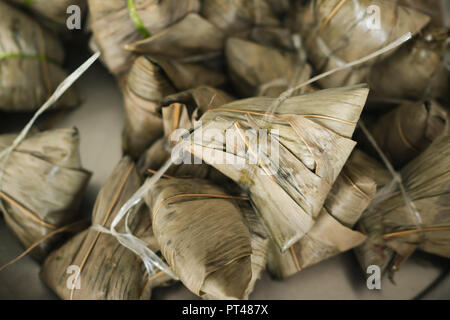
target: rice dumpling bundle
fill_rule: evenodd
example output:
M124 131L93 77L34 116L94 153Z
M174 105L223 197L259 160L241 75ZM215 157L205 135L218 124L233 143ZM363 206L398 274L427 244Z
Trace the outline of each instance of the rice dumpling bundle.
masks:
M72 222L78 209L83 193L91 174L82 168L79 153L79 138L77 130L57 129L34 134L25 139L11 154L5 165L1 180L1 198L3 214L6 224L23 245L27 248L55 230ZM58 239L54 237L43 242L31 252L32 256L39 260L43 259ZM0 135L0 149L4 150L11 145L17 136L13 134Z
M378 1L362 0L347 1L343 0L311 0L304 6L300 6L293 28L300 31L304 39L309 59L312 61L317 73L325 72L362 58L384 47L408 32L414 34L420 31L429 21L428 16L414 9L400 5L396 0L382 0ZM364 82L371 67L377 60L383 58L386 54L358 66L332 75L318 81L321 86L325 88L336 87Z
M200 296L206 294L222 299L241 299L245 297L252 277L252 270L251 257L252 253L251 236L242 216L237 203L219 187L204 180L196 179L164 179L157 182L147 195L146 200L150 210L154 233L161 248L162 253L171 268L189 290Z
M256 96L264 96L277 97L288 88L294 85L309 80L311 73L311 67L294 52L268 47L249 41L244 40L237 38L229 38L226 43L225 53L230 77L235 88L243 97Z
M277 278L284 278L300 271L306 267L358 246L366 239L362 233L351 230L376 193L376 185L373 179L366 175L366 168L359 163L353 162L351 165L347 164L344 168L334 184L314 225L302 239L296 243L285 253L280 253L277 247L272 245L269 256L268 268Z
M125 49L124 46L158 33L178 21L191 12L198 12L200 8L200 0L194 0L183 1L175 0L166 0L162 1L152 0L142 0L138 1L134 0L127 1L119 0L88 0L89 8L91 16L91 26L97 47L100 49L104 61L110 71L115 74L119 74L127 71L131 66L133 59L133 53Z
M389 99L408 99L417 100L443 98L447 95L449 88L449 71L444 64L444 56L446 52L446 47L450 40L448 30L443 28L428 28L411 41L398 49L395 53L376 64L370 74L368 81L373 91L374 99L378 100Z
M62 32L65 30L67 31L66 21L68 17L67 10L68 6L74 5L78 6L81 10L85 9L87 4L86 0L30 0L26 1L22 0L6 0L12 3L22 6L23 8L31 11L36 14L39 18L45 25L54 30L56 29Z
M29 16L3 2L0 2L0 99L0 110L9 112L26 111L32 111L41 106L67 76L66 72L61 67L64 57L63 49L57 38ZM79 98L75 89L71 88L56 102L54 107L75 107L79 102Z
M58 249L52 252L45 261L40 274L43 281L62 299L104 300L133 299L149 299L152 287L168 280L168 276L162 272L158 272L152 275L148 275L140 258L121 244L113 236L99 231L91 227L75 236ZM129 157L125 157L118 164L102 188L97 198L92 215L92 226L98 225L108 229L121 206L139 188L141 181L134 164ZM154 237L149 216L143 212L147 208L143 208L128 219L130 230L149 245L148 246L156 253L159 247ZM71 283L68 278L73 275L66 272L67 268L72 265L79 266L79 272L76 279ZM117 227L120 232L123 228L123 222Z
M203 135L195 131L190 135L191 145L186 146L187 150L214 167L242 186L249 195L254 208L262 218L276 244L283 252L304 236L313 226L321 210L327 195L356 143L351 138L369 91L363 85L319 91L286 99L271 113L265 113L274 103L275 99L263 97L239 100L208 111L201 117ZM210 130L213 134L205 134ZM260 143L255 144L260 138Z
M446 111L436 101L426 101L424 102L406 103L400 106L388 113L382 116L373 127L372 132L373 136L378 144L395 168L400 168L419 154L424 150L439 136L448 132L448 116Z
M408 206L398 187L387 197L383 193L384 201L377 201L378 194L363 216L359 223L360 230L368 235L368 241L356 249L357 256L364 270L370 265L375 264L386 270L397 270L402 262L418 249L450 259L450 215L448 215L449 208L450 180L450 135L443 135L434 141L432 145L416 158L409 163L400 171L405 189L409 199L412 203Z
M204 17L217 27L223 31L229 36L237 36L241 35L245 37L251 28L255 26L279 26L280 22L266 0L253 1L251 0L209 0L203 2L201 12Z

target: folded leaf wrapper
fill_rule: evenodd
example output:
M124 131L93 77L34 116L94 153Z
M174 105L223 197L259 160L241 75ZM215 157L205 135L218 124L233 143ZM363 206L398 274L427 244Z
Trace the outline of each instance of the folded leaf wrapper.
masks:
M159 169L172 155L174 145L179 142L184 135L188 135L190 130L203 113L211 109L225 104L235 99L221 90L206 86L201 86L195 88L170 95L164 98L162 102L162 113L164 132L164 137L157 140L140 158L138 162L138 169L141 175L153 174L153 172ZM183 155L183 161L179 164L173 164L166 172L166 176L186 178L198 178L207 179L225 187L234 194L240 193L239 188L232 181L217 170L191 155L187 150Z
M389 266L394 270L398 269L401 263L409 257L416 248L421 250L444 257L450 258L450 217L449 213L450 177L450 136L444 135L435 140L431 146L415 159L406 165L400 172L407 195L412 202L409 206L397 187L387 194L380 191L364 214L359 223L360 230L368 235L368 240L360 247L356 248L357 256L364 270L370 265L377 265L386 270Z
M366 168L360 163L351 162L351 165L347 164L344 168L334 184L314 225L302 239L296 243L285 253L280 253L274 244L271 248L268 260L268 267L272 274L279 278L284 278L300 271L306 267L363 244L366 238L362 233L352 230L352 228L375 195L376 191L376 185L373 179L365 175Z
M190 63L182 63L177 61L154 56L141 56L134 63L128 75L124 89L125 113L125 125L123 135L123 148L125 152L136 158L140 155L157 139L163 135L163 127L161 111L163 97L174 93L178 91L186 90L204 85L216 86L221 84L225 81L225 77L219 73L208 69L200 64Z
M204 17L217 27L230 36L235 36L240 34L245 35L253 26L279 26L280 22L266 0L253 1L251 0L211 0L203 2L201 12Z
M232 199L220 188L204 180L194 179L169 179L158 181L146 196L146 201L150 209L153 225L153 230L160 246L162 253L171 268L189 290L198 295L208 294L221 299L241 299L245 297L252 276L251 253L252 255L251 236L236 202Z
M244 97L255 96L264 96L277 97L284 91L293 85L307 81L310 77L311 73L311 67L294 52L263 46L253 42L244 40L237 38L229 38L226 43L225 53L227 61L228 68L232 82L238 92Z
M443 98L448 94L449 88L449 71L444 64L444 58L446 47L450 41L448 30L441 28L427 28L424 32L400 48L392 55L374 65L369 77L368 81L373 90L374 100L404 99L417 100Z
M68 76L61 67L64 57L63 48L55 36L41 26L32 18L1 1L0 4L0 110L9 112L26 111L31 111L40 107L54 91L59 84ZM55 104L53 108L60 107L75 107L79 102L79 98L75 88L70 88Z
M82 169L79 152L79 136L76 130L57 129L38 133L30 136L23 141L11 154L5 165L1 181L1 198L4 218L7 225L24 246L28 248L48 234L57 229L72 222L78 209L84 191L92 174ZM30 253L40 261L45 257L57 240L57 236L43 242ZM0 135L0 149L4 150L11 145L16 136L12 134Z
M362 86L325 90L286 99L273 113L264 113L275 103L275 99L263 97L239 100L207 112L201 117L202 127L195 130L190 137L192 143L185 148L223 173L242 186L248 193L255 209L262 218L279 248L284 251L304 236L312 227L334 182L345 163L355 144L351 137L367 97L368 89ZM255 144L258 138L257 134L261 135L259 139L267 138L266 143Z
M354 149L347 162L345 166L358 166L364 168L365 175L369 177L375 181L377 189L378 190L392 181L392 176L382 163L378 162L378 161L359 149Z
M251 258L252 277L246 291L244 299L248 299L254 288L256 281L260 278L262 273L265 269L267 262L267 256L270 245L270 239L261 220L255 213L249 204L242 201L240 201L239 205L244 218L250 232L251 238L252 253ZM212 299L216 300L219 298L206 294L201 298L206 299Z
M421 12L431 17L430 25L440 27L444 26L445 22L445 17L448 13L443 5L446 0L399 0L400 4L411 8ZM450 21L447 21L447 25L450 22Z
M134 157L138 157L155 140L162 135L162 120L160 114L160 103L163 97L174 92L174 89L160 67L152 62L147 57L139 57L134 63L128 75L125 87L123 91L124 97L125 123L122 142L124 151Z
M372 133L377 143L391 162L396 168L400 168L418 155L424 150L439 136L448 132L448 116L446 110L440 106L437 102L431 101L424 101L426 102L406 103L400 106L388 113L382 116L373 127Z
M124 46L146 38L163 30L175 23L191 12L198 12L200 8L200 0L194 0L183 1L175 0L166 0L162 1L148 0L132 0L128 1L118 0L88 0L92 23L91 25L96 44L102 53L103 59L109 70L115 74L119 74L127 71L131 66L133 59L133 53L125 49Z
M312 61L317 73L322 73L333 69L366 56L384 47L408 32L415 34L429 22L429 17L420 12L410 8L399 5L396 0L382 0L378 1L364 0L347 1L343 0L310 0L306 6L298 8L298 16L293 25L294 30L300 30L305 42L309 59ZM334 74L317 82L324 88L336 87L364 82L371 67L376 61L381 59L390 53L387 53L357 67Z
M61 299L103 300L146 299L150 298L151 288L169 279L164 272L148 275L140 258L131 251L118 242L116 238L108 234L96 230L91 227L75 236L58 249L51 253L46 260L41 271L41 278ZM95 204L92 215L92 226L98 225L109 229L112 221L120 208L139 187L141 183L134 164L127 156L120 161L100 191ZM130 230L147 244L155 253L159 248L152 231L151 222L144 206L140 211L134 213L128 220ZM68 280L75 275L66 272L67 268L73 265L79 267L79 272L75 273L76 279ZM117 229L121 231L124 227L122 222Z
M199 61L211 59L221 55L224 47L225 35L221 30L196 13L190 13L179 22L148 38L138 41L127 46L127 49L140 54L159 55L168 58L184 61Z
M234 100L234 98L222 90L207 86L202 86L187 90L165 97L162 102L163 107L162 111L164 126L164 135L169 138L169 139L175 129L184 129L188 130L193 128L195 122L199 120L202 115L209 110L221 106Z

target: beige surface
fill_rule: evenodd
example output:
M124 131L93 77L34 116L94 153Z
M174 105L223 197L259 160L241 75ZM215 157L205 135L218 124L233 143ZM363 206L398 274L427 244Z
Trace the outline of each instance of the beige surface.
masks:
M251 295L251 299L393 299L410 299L417 296L450 267L450 261L421 253L415 254L402 268L395 278L397 285L393 285L388 279L383 279L381 291L371 291L367 289L364 276L351 251L311 267L283 281L272 280L266 273L256 285L255 292ZM113 80L102 67L97 64L78 82L86 102L81 107L69 113L58 123L56 127L70 127L75 126L80 130L81 142L81 150L83 165L94 172L81 212L83 216L88 216L98 190L120 158L121 154L120 142L122 123L121 97ZM55 299L55 295L38 278L39 269L38 263L27 257L0 273L0 299ZM23 249L6 228L3 220L0 218L0 265L21 253ZM169 288L161 288L154 291L154 299L173 299L196 298L179 284ZM424 297L450 299L450 276L441 278L438 285Z

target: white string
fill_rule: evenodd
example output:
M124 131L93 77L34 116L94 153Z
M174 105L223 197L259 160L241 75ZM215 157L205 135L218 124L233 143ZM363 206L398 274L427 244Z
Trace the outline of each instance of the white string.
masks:
M346 64L316 76L303 83L296 86L287 90L280 95L269 108L266 114L271 114L275 113L276 109L287 99L296 91L303 87L335 73L355 66L366 62L395 48L399 46L410 39L411 39L412 35L410 32L408 32L393 42L386 46L362 58L352 62Z
M109 234L116 238L121 244L139 256L143 262L146 269L149 274L153 274L155 270L154 267L156 267L167 274L174 279L178 281L178 278L166 263L159 258L147 245L144 241L133 235L128 226L128 217L132 211L134 209L138 210L142 203L143 198L149 191L160 179L173 163L178 161L171 156L159 170L155 172L153 176L147 179L143 185L132 195L130 199L123 204L116 216L112 222L109 230L100 226L94 226L94 229L101 232ZM115 230L120 221L125 218L125 233L121 233ZM187 140L183 140L174 147L178 150L183 150L187 144ZM175 154L179 155L181 153L177 152Z

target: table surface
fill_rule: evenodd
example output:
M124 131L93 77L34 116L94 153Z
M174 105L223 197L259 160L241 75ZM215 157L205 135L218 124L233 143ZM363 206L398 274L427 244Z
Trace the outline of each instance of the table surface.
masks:
M249 299L411 299L415 298L434 299L450 299L450 261L445 259L419 252L413 255L396 274L394 279L396 284L391 283L387 278L383 278L381 290L368 290L366 284L365 277L352 252L347 252L305 269L301 272L282 281L273 279L265 272ZM123 124L122 97L113 78L98 62L77 82L85 101L81 106L65 114L54 127L76 127L80 130L82 160L84 167L94 172L81 208L82 216L89 216L98 191L121 157L121 132ZM0 272L0 299L57 299L39 278L39 264L28 256L15 264ZM7 228L2 218L0 218L0 266L18 255L24 250ZM197 298L179 283L169 287L158 288L153 291L153 299L193 299ZM24 120L30 118L30 115L18 117Z

